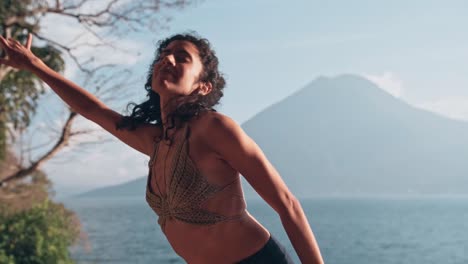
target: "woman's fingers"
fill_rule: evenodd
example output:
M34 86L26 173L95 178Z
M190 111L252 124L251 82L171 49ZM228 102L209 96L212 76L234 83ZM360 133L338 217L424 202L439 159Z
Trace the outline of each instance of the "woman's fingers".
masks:
M5 57L1 58L1 59L0 63L8 65L6 61L6 57L8 57L8 53L9 45L3 36L0 35L0 47L3 51L3 56Z
M5 50L10 47L14 45L19 46L23 46L19 41L13 38L10 38L6 39L2 36L0 34L0 44L2 45ZM30 33L29 32L28 37L26 44L24 46L28 49L30 50L32 42L32 34Z
M4 50L6 50L8 46L8 42L7 41L4 37L0 35L0 43L2 46Z
M32 41L32 37L30 33L26 42L24 45L17 40L13 38L6 39L0 35L0 45L5 52L5 57L0 59L0 64L10 66L19 69L27 69L31 64L34 56L31 52L30 49Z
M30 33L28 33L28 38L26 43L26 47L29 51L31 49L32 39L32 34Z
M20 42L13 38L8 38L8 41L13 45L17 45L22 46Z

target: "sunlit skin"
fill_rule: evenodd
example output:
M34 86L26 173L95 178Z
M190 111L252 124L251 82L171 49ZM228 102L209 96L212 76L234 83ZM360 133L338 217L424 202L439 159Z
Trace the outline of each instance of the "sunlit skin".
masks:
M207 112L189 121L191 132L189 139L189 155L203 176L211 183L220 185L242 175L266 202L276 211L291 242L302 263L323 263L319 248L306 217L299 202L289 190L280 176L259 147L242 129L237 123L227 116L217 112ZM174 251L190 264L233 263L257 252L268 240L269 232L248 213L242 220L222 222L208 226L194 225L173 219L166 221L165 234ZM27 42L24 46L15 40L0 38L0 44L7 53L7 59L0 59L0 64L31 71L50 86L59 97L84 117L96 123L130 147L150 157L153 153L154 139L162 135L161 127L149 124L143 125L134 130L117 130L115 124L123 117L105 105L93 95L49 68L30 51L32 38L30 34ZM164 125L166 116L172 109L167 105L171 98L197 93L207 96L212 90L211 84L197 81L203 68L196 48L192 43L184 41L173 41L168 45L161 60L154 67L152 89L161 96L161 111ZM162 176L170 177L169 173L164 174L164 158L157 158L153 168L156 176L152 181L152 190L156 189L156 183L162 190L166 190ZM218 208L222 208L224 214L237 211L243 206L239 203L224 201L222 197L208 202ZM159 153L166 153L172 146L161 143ZM175 129L173 135L177 141L180 130ZM240 180L233 190L241 192Z

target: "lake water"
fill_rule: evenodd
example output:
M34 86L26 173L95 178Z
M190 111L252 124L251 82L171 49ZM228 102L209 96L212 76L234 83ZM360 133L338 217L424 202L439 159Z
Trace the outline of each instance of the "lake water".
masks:
M320 198L300 201L317 239L326 263L335 264L358 264L435 263L468 263L468 198L451 198L402 198L384 199L356 198L352 199L334 198ZM77 212L88 238L88 243L75 246L71 249L73 258L79 263L186 263L174 253L161 231L155 214L142 198L102 199L87 199L83 198L66 201L66 205ZM264 201L248 201L248 210L261 223L288 249L296 263L300 263L275 212Z

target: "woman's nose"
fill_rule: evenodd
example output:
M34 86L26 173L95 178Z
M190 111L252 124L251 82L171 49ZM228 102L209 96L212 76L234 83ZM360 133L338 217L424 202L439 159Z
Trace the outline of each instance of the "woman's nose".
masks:
M174 56L171 54L167 54L169 55L164 56L162 60L162 66L164 67L168 65L166 64L171 64L169 65L174 66L175 62Z

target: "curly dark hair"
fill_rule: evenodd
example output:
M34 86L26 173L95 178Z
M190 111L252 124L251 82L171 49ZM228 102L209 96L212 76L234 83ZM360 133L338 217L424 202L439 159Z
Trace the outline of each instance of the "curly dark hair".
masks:
M202 82L210 82L212 86L211 92L206 95L201 95L197 94L178 97L175 98L175 110L168 114L168 120L170 124L165 133L164 138L167 139L167 130L174 128L176 118L183 122L185 122L205 111L216 111L213 107L218 104L223 94L223 90L225 86L225 80L222 73L218 71L218 59L208 40L199 36L194 32L178 34L169 37L158 42L155 57L148 71L145 87L149 99L140 104L137 104L132 102L127 105L127 110L133 106L133 110L129 116L124 116L116 125L117 129L135 130L140 124L152 124L161 125L162 121L160 105L160 95L152 90L152 76L155 65L160 59L161 52L173 41L179 40L188 41L195 45L198 50L203 68L198 80Z

